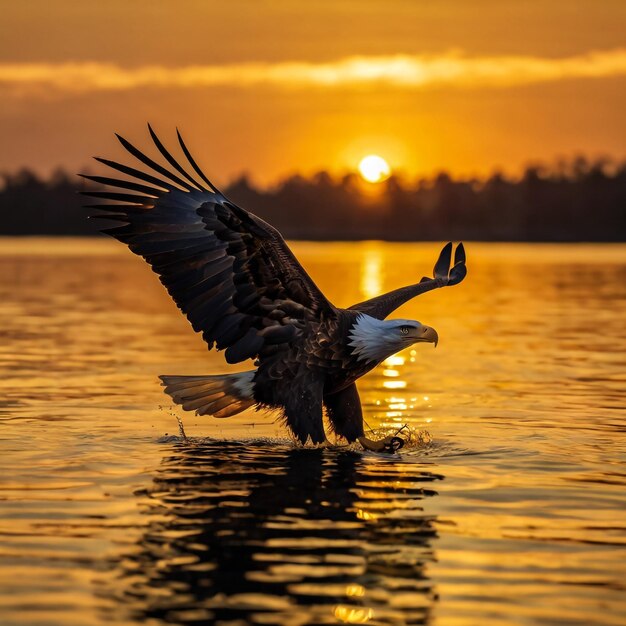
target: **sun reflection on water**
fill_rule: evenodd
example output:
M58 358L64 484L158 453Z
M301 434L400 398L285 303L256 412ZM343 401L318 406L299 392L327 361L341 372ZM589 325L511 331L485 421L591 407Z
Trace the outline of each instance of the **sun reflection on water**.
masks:
M365 594L365 588L358 584L354 583L346 586L346 595L350 597L363 597Z
M406 381L398 380L391 380L387 381L383 381L383 387L387 389L401 389L406 388L407 384Z
M409 391L411 384L411 371L414 367L416 351L411 349L407 358L406 352L388 357L383 361L382 368L378 370L378 375L383 378L376 383L378 389L399 391L399 393L381 397L374 400L373 404L381 410L372 417L376 420L376 427L385 430L393 429L395 433L399 427L406 425L409 429L404 431L410 441L417 442L421 445L430 442L430 434L419 428L432 422L432 417L425 417L423 412L432 408L429 395L417 395L411 394L403 395L401 390Z
M384 360L383 364L388 367L404 365L405 361L404 357L400 355L393 355Z
M342 605L338 605L334 610L334 616L345 623L356 624L362 624L368 622L373 616L373 611L369 608L356 608Z
M360 290L366 300L379 295L383 292L383 260L381 252L377 247L368 247L365 251L361 271Z

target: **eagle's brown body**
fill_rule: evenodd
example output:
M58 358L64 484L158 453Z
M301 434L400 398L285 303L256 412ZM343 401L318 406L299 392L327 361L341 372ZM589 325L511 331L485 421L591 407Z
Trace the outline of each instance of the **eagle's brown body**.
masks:
M284 408L287 425L296 433L306 430L314 442L324 441L322 413L322 403L330 414L339 394L349 387L353 387L356 380L377 365L376 361L363 362L356 359L348 342L348 331L355 321L358 313L349 310L335 309L320 320L303 322L292 342L286 350L279 350L259 360L255 383L255 399L264 405ZM335 432L351 441L363 434L360 402L357 401L349 420L344 417L345 426L339 426L331 419Z

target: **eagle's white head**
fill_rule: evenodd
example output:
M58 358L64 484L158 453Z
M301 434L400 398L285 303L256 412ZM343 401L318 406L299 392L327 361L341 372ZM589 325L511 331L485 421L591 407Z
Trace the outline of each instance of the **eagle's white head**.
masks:
M371 361L381 361L395 353L417 342L428 342L438 344L438 333L432 328L424 325L417 321L401 319L391 320L379 320L365 314L359 314L349 332L349 340L348 345L353 348L353 353L358 360Z

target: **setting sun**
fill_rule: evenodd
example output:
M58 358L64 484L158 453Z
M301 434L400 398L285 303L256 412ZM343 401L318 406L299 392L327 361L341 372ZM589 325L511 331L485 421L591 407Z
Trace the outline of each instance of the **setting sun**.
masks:
M359 164L359 172L366 181L373 183L380 182L388 178L391 172L390 167L386 161L381 157L377 155L368 155L361 160Z

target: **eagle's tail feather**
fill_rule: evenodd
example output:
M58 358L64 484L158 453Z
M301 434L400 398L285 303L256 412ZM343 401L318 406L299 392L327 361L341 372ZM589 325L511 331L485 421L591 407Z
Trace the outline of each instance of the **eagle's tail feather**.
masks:
M176 403L182 405L183 409L190 411L194 409L197 415L204 415L208 414L219 418L230 417L256 404L253 394L253 381L256 371L250 371L234 374L198 376L170 376L164 375L159 377L166 391Z

